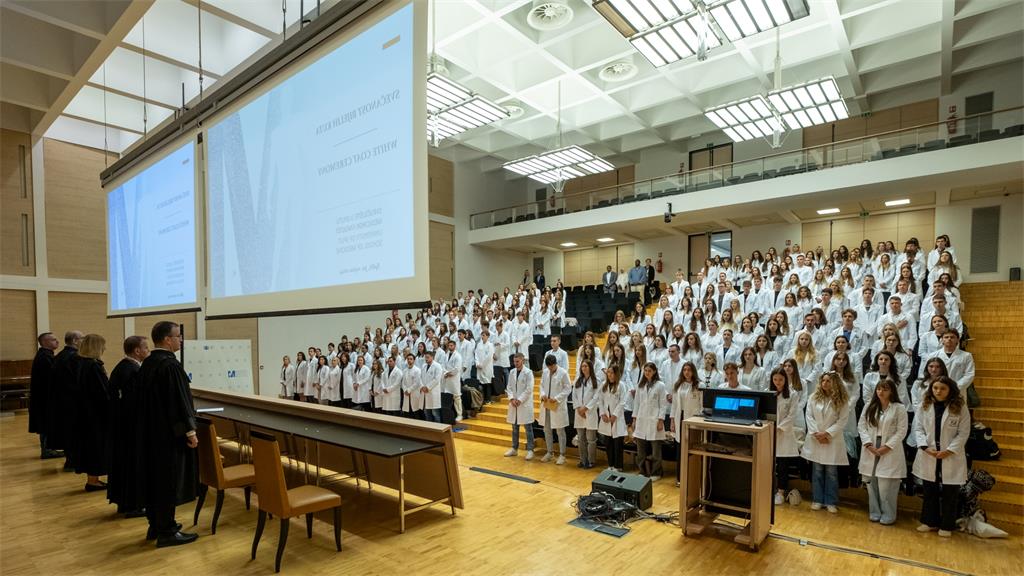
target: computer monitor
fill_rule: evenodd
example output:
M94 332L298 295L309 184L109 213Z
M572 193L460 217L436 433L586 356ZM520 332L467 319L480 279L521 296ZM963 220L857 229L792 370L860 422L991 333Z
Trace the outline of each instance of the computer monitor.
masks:
M750 416L749 418L774 421L777 409L776 396L774 392L764 391L755 391L717 388L708 388L703 390L703 406L705 414L711 414L715 406L716 400L721 396L735 398L746 398L757 399L756 416Z
M759 399L731 394L717 394L714 401L713 412L713 416L720 416L743 419L752 421L758 418L758 409Z

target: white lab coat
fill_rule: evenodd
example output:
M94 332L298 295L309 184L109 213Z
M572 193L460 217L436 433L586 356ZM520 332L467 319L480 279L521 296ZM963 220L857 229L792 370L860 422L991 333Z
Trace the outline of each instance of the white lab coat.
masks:
M966 398L967 388L972 385L975 375L975 365L972 353L956 348L950 356L941 348L927 358L922 357L920 373L919 377L924 378L926 374L927 361L933 357L941 359L946 367L949 377L956 382L962 395Z
M859 472L863 475L871 477L903 479L907 474L905 453L902 448L902 442L907 433L908 420L906 407L901 403L891 402L889 406L879 414L877 426L872 426L868 420L868 411L863 409L858 425L858 429L861 445L873 444L877 448L877 439L881 436L881 444L889 447L891 451L883 456L877 458L865 449L861 453L859 464Z
M383 398L382 394L386 380L384 373L376 374L371 372L371 379L370 386L372 394L371 404L374 409L383 409Z
M538 421L544 425L546 417L550 417L550 426L554 429L568 427L568 414L566 401L572 390L572 385L565 369L558 366L553 374L546 365L542 370L540 388L541 397L551 398L558 402L557 409L549 410L542 405Z
M354 392L353 385L355 381L354 361L351 361L342 368L342 395L343 399L353 400L354 396Z
M738 380L741 387L745 387L751 390L759 391L763 391L767 390L769 385L765 371L763 368L756 366L748 373L741 367L738 374Z
M451 376L444 376L444 392L455 395L461 395L462 358L457 350L446 358L444 364L444 371L446 374L451 373Z
M524 320L522 323L516 323L514 335L510 335L512 347L510 354L521 353L525 356L527 355L529 346L532 342L533 338L533 334L529 322Z
M503 330L499 333L495 332L491 338L491 341L494 346L494 365L498 367L507 368L510 366L509 358L511 354L510 335L508 331Z
M717 369L710 372L706 371L705 370L702 365L698 365L697 374L698 380L704 388L717 388L720 384L724 382L724 377L721 371L717 370Z
M567 372L568 372L569 368L568 361L568 353L563 349L559 348L558 350L550 349L545 352L544 357L551 355L555 357L558 366Z
M627 386L620 382L615 392L607 391L603 389L599 392L599 414L613 416L617 419L613 423L605 422L602 418L599 422L598 433L614 438L624 437L627 433L627 427L624 416L626 400L629 394Z
M318 374L319 368L317 359L307 361L306 372L306 383L307 395L317 397L319 397L317 386L318 384Z
M961 408L960 414L952 414L947 407L942 416L940 437L935 439L935 406L931 405L919 409L915 416L912 435L916 438L916 446L950 451L954 453L942 461L942 482L947 485L962 485L967 481L966 444L971 428L971 421L966 405ZM935 481L936 464L937 459L919 449L916 454L913 469L914 476L926 481Z
M486 384L490 383L493 377L493 370L495 349L493 344L489 341L485 343L481 340L475 347L474 358L477 369L477 378L482 384Z
M290 364L288 366L282 368L280 384L281 386L280 394L288 398L292 397L296 389L296 370L294 365Z
M425 364L421 372L421 386L428 388L428 391L423 393L424 409L441 409L441 403L442 384L444 369L436 362L432 362L429 366Z
M325 397L329 400L334 401L341 401L341 387L342 371L340 367L333 367L330 369Z
M550 335L551 328L552 312L550 308L546 311L542 312L539 308L532 314L531 324L533 327L533 334L537 335L548 336Z
M676 390L669 387L665 398L669 404L668 410L674 425L674 430L670 426L670 432L677 442L681 442L682 426L682 421L690 417L700 415L703 409L703 390L699 386L695 388L685 383Z
M861 398L866 406L874 395L878 383L882 378L878 372L870 372L865 374L861 384ZM910 402L907 387L904 381L900 378L898 374L888 376L896 382L897 395L902 402Z
M520 371L513 367L510 371L506 391L508 399L517 399L522 403L516 408L510 401L507 406L507 423L514 424L532 425L534 418L533 398L534 384L534 375L525 365Z
M801 405L801 398L800 393L794 390L790 390L789 398L785 398L780 394L776 394L776 457L794 457L801 456L796 434L796 417Z
M295 383L297 392L305 396L312 395L307 389L307 361L303 361L298 363L295 370Z
M830 400L810 397L807 403L806 414L806 436L801 455L808 461L826 465L847 465L848 461L846 447L843 436L849 414L848 408L845 404L841 406L834 406ZM818 442L813 435L817 432L827 432L831 437L830 443L825 444Z
M657 425L659 421L663 421L667 406L667 394L665 384L659 380L644 387L636 386L633 400L634 438L651 441L660 440L664 437L664 431L659 431Z
M317 373L318 391L318 397L322 404L330 400L327 387L330 379L330 367L325 365L319 368Z
M414 365L409 368L407 364L402 375L402 393L406 395L403 407L403 412L412 412L422 410L424 406L424 402L423 395L420 389L422 385L421 369Z
M402 402L403 371L396 366L386 377L381 391L382 395L382 400L380 403L383 410L391 412L400 411ZM384 372L387 373L387 367Z
M371 379L372 375L369 366L364 364L359 370L354 372L353 399L354 403L361 404L370 402L371 394Z
M598 406L600 393L599 382L595 388L589 381L586 385L578 385L573 387L571 397L574 409L587 408L587 414L585 418L576 412L574 420L574 425L577 430L597 430L599 422Z

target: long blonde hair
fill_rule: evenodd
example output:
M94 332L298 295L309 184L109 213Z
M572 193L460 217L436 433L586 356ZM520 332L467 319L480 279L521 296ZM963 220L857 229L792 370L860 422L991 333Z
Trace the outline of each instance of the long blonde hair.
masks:
M793 356L799 364L806 364L808 361L813 362L817 360L817 352L813 345L813 340L811 337L810 333L805 330L802 330L796 333ZM806 349L801 349L800 344L800 338L806 334L809 344Z
M826 400L831 402L837 411L846 407L849 398L845 386L841 380L840 375L834 371L829 371L822 375L813 395L814 400ZM820 384L826 380L829 380L828 391Z
M85 358L100 360L105 350L105 340L103 336L94 333L90 333L83 338L79 348L78 355Z

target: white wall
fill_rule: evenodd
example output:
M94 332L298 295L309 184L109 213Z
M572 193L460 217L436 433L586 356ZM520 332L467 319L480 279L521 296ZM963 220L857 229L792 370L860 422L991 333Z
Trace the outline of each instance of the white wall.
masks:
M956 105L956 117L961 118L965 117L965 101L967 97L986 93L993 92L993 109L997 110L1024 105L1024 77L1021 73L1020 61L957 76L954 82L954 89L952 94L940 97L939 111L940 118L948 118L950 105ZM992 127L1001 129L1009 125L1021 123L1021 113L1018 111L1011 114L996 115ZM964 126L962 122L958 126L960 135L964 133Z
M784 224L772 224L732 229L732 253L741 255L744 259L749 258L753 250L760 250L763 254L770 247L775 247L780 255L787 246L786 241L796 244L800 243L802 228L801 224L782 223Z
M663 266L662 273L655 275L659 281L667 283L674 281L676 270L680 268L686 273L688 264L688 235L679 235L634 241L634 259L639 259L643 265L646 258L651 258L652 263L656 263L660 251ZM630 266L625 270L628 274Z
M935 235L948 234L957 255L958 264L966 282L1008 281L1010 268L1024 266L1024 202L1021 194L1007 197L983 198L953 204L948 206L938 206L935 210ZM999 232L998 272L970 274L971 234L971 212L973 208L995 206L1001 206ZM932 243L922 239L922 245L930 248Z

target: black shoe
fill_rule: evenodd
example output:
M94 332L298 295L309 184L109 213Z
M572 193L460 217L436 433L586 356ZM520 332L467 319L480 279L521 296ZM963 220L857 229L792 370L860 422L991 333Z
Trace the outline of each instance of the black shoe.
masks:
M162 536L157 539L156 547L158 548L182 545L190 543L198 539L198 534L192 533L184 533L176 530L172 535L166 536Z
M102 483L96 484L87 483L85 486L85 492L106 491L107 487L106 483L100 482Z
M131 510L124 513L125 518L134 518L143 517L146 515L146 511L143 507L143 509Z
M151 541L158 538L155 530L151 526L147 531L146 540ZM175 522L175 531L178 532L182 528L182 524Z
M40 458L45 460L46 459L50 459L59 458L64 456L63 452L52 450L47 450L42 452Z

